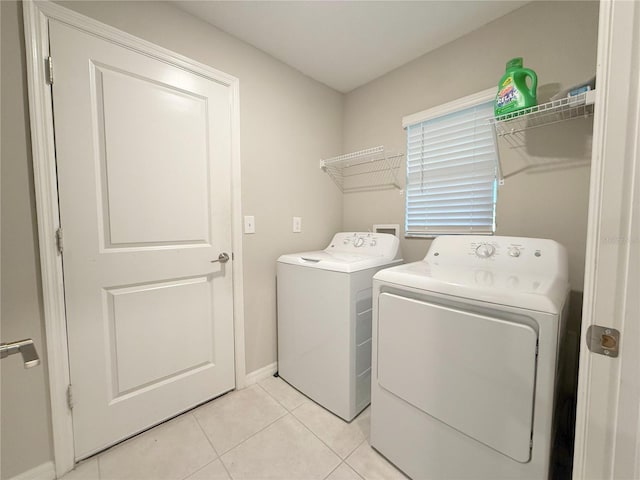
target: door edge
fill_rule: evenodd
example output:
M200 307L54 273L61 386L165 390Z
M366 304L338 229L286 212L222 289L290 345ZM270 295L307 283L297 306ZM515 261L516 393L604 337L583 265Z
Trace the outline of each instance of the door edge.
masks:
M598 322L620 330L624 339L625 313L635 298L629 292L634 280L629 272L629 261L633 239L629 235L635 225L633 200L634 178L628 172L638 168L637 152L640 145L636 127L640 121L637 72L640 64L637 47L631 40L640 34L640 11L634 2L618 2L614 0L602 0L600 4L597 66L598 88L595 106L592 159L582 324L580 344L573 478L616 478L616 455L619 444L616 431L622 367L621 358L609 358L592 354L587 348L587 328ZM633 419L624 419L628 425L634 424ZM608 381L603 385L599 378L607 377ZM616 307L612 309L606 303L615 302ZM627 98L619 87L629 91ZM636 328L637 318L635 325L629 322L629 327Z

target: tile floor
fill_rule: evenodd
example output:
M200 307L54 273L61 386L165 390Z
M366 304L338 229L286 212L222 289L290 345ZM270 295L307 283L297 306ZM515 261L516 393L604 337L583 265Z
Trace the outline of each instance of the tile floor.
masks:
M315 404L280 379L271 377L246 389L232 392L171 420L77 465L75 470L64 476L62 480L217 480L262 479L305 480L309 479L346 480L407 479L368 445L369 408L349 424Z

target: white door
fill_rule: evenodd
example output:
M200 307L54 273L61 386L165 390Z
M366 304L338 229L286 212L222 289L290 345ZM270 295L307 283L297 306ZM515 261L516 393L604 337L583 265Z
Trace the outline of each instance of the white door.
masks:
M602 1L600 9L597 83L598 97L595 111L589 222L585 277L585 296L582 332L573 479L640 479L640 135L640 2ZM590 352L586 346L587 328L594 324L620 330L619 356L615 358Z
M211 262L224 252L231 256L230 179L231 112L230 89L191 72L83 32L57 21L50 21L51 55L55 61L53 99L60 211L64 247L63 258L70 369L73 397L73 422L76 459L82 458L218 395L234 388L234 343L231 263Z

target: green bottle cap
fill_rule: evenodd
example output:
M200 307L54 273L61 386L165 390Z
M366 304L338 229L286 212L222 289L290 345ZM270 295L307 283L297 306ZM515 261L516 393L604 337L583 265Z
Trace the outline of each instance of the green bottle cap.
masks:
M521 57L517 57L512 59L507 62L506 67L507 69L516 68L522 68L523 66L523 58Z

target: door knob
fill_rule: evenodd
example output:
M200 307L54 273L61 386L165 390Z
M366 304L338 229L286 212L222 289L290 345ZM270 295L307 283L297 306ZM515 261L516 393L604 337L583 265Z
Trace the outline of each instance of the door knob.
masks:
M218 262L223 264L228 262L230 258L228 254L223 252L222 254L221 252L217 259L213 260L211 260L211 263L218 263Z
M20 352L23 358L25 368L30 368L39 365L40 361L32 339L26 339L10 343L4 343L0 344L0 358L2 359L10 355Z

